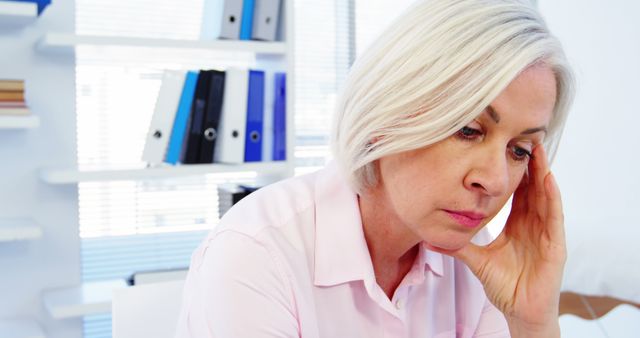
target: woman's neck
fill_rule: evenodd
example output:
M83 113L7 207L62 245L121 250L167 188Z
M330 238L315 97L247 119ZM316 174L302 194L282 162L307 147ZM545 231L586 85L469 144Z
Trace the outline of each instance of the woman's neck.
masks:
M410 270L415 260L421 239L406 226L400 220L390 207L390 203L385 198L383 193L374 189L369 189L358 197L364 235L368 247L377 281L390 299L403 278Z

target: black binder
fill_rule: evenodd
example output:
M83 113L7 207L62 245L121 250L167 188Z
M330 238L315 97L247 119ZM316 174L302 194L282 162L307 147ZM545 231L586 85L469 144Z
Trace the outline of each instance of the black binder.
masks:
M201 70L198 77L189 122L189 131L183 164L192 164L199 163L200 148L207 101L210 87L211 71Z
M216 141L218 137L219 125L221 110L223 102L223 98L225 79L225 72L213 70L210 73L210 79L209 90L204 118L204 122L202 128L200 148L199 163L212 163Z

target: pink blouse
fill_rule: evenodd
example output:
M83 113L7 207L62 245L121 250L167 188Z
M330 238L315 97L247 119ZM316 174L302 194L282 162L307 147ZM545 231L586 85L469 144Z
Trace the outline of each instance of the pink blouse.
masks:
M364 337L368 338L387 337L510 337L504 316L487 299L481 284L461 261L426 249L422 244L414 264L390 300L376 282L371 260L365 240L356 196L338 170L336 164L312 174L289 179L259 190L241 201L223 217L220 224L194 252L184 289L183 306L177 329L177 338L288 337L319 338ZM484 229L481 235L488 237Z

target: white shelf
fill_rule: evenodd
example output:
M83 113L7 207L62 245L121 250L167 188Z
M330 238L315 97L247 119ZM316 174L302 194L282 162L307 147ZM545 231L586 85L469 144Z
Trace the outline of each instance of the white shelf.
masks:
M172 166L170 165L155 167L135 169L120 169L92 170L82 171L71 169L45 169L40 171L40 177L44 182L52 184L69 184L81 182L98 181L134 180L145 179L158 179L200 175L214 173L243 172L258 172L261 174L272 174L283 173L287 168L287 162L261 162L237 165L225 164L195 164Z
M243 52L259 54L285 55L286 51L286 44L282 42L268 42L258 41L224 40L208 41L146 38L130 37L77 35L62 33L47 33L37 42L37 49L44 51L70 51L77 46L85 45L88 46L109 46L159 48L194 49L199 49L235 52Z
M37 16L37 4L29 2L0 1L0 28L12 28L24 26L34 21Z
M112 281L86 283L76 287L66 288L47 291L43 293L43 301L45 306L52 318L57 319L80 317L88 315L110 313L111 311L111 303L114 290L129 287L125 280L114 280Z
M26 116L14 116L0 115L0 129L33 129L39 127L40 123L40 120L38 116L32 116L34 115Z
M42 228L34 223L33 221L22 219L0 219L0 242L7 242L23 240L32 240L41 238L43 233Z
M33 320L27 319L17 319L15 320L0 320L0 337L5 338L45 338L45 336L40 325Z

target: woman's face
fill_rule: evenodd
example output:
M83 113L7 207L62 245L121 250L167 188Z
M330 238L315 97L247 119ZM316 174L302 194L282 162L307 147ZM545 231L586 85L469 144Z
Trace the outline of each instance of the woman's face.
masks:
M556 83L552 69L543 65L528 68L504 90L479 117L451 137L425 148L385 157L379 160L380 186L395 217L429 245L446 250L456 250L466 245L475 234L495 216L515 190L524 176L533 148L543 141L546 129L552 116L556 95Z

